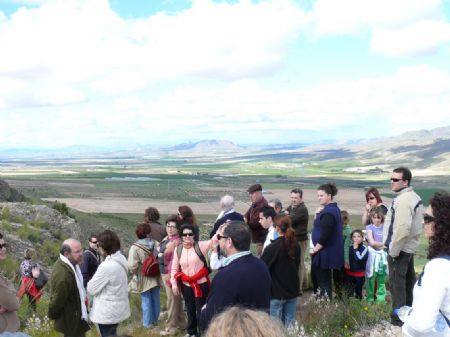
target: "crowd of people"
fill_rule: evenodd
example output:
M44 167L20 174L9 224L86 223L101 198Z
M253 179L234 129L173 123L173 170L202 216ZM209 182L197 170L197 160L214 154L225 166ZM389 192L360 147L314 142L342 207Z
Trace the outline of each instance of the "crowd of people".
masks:
M121 252L121 241L114 231L108 230L90 236L87 249L83 250L80 242L72 237L64 241L50 277L50 300L47 317L55 321L55 329L67 337L85 336L90 327L89 323L95 323L102 337L116 336L118 325L130 317L129 293L140 294L143 328L159 328L161 286L165 292L167 300L167 318L161 335L172 336L185 329L187 337L224 335L251 336L246 328L252 325L253 336L279 335L280 326L290 327L296 321L299 297L308 286L304 255L309 254L311 258L311 276L314 294L333 300L333 294L339 298L352 296L373 303L386 303L386 282L388 282L392 307L392 324L402 325L405 336L444 336L449 333L450 301L450 196L444 192L435 193L425 213L420 198L410 185L412 177L410 170L403 166L392 171L391 188L395 196L388 208L384 203L377 188L369 188L365 194L366 202L361 225L352 230L348 212L341 210L335 199L339 189L330 183L320 185L317 190L318 207L315 211L310 238L308 232L308 210L303 200L303 190L292 188L290 195L291 205L283 210L280 200L265 200L261 184L254 184L247 189L251 202L250 208L243 214L236 212L233 197L228 195L220 199L221 210L207 240L200 240L200 229L193 211L188 205L179 206L177 215L170 215L162 226L159 222L160 214L156 208L150 206L145 212L144 221L136 226L136 240L130 247L127 259ZM17 312L19 304L13 285L2 276L0 280L0 332L18 330ZM32 311L42 294L42 286L37 284L39 266L33 260L33 251L27 251L21 267L22 281L20 296L26 294ZM417 282L414 267L414 255L418 247L422 226L429 241L428 256L430 260ZM0 233L0 262L6 258L6 243ZM408 316L400 319L397 312L404 307L410 307ZM267 322L267 313L278 323L273 326ZM266 319L266 328L255 325ZM250 250L251 242L255 244L255 254Z

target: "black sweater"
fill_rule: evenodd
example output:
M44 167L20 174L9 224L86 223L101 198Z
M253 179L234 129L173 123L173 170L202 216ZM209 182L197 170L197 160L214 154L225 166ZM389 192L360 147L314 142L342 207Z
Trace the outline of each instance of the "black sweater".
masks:
M272 278L271 291L271 299L291 299L299 296L299 280L300 246L296 241L296 251L293 259L289 257L288 253L284 245L285 237L279 237L265 248L261 258L267 265Z

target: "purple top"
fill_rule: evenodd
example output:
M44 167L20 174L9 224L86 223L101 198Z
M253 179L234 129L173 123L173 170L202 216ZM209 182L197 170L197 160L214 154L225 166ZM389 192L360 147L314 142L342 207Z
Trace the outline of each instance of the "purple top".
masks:
M383 243L383 225L379 226L381 227L376 227L375 225L371 224L365 227L367 231L372 231L372 233L374 241L378 242Z

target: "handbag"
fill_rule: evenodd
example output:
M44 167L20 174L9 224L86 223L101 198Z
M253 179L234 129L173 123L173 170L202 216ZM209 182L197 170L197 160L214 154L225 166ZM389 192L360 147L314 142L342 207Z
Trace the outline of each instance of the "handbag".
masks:
M38 289L42 289L47 283L48 282L48 278L46 274L42 271L40 271L38 277L35 277L34 279L36 286Z

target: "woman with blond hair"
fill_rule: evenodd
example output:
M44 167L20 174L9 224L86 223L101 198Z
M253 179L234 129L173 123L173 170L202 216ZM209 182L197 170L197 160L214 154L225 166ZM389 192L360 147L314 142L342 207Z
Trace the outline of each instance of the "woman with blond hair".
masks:
M263 311L259 311L238 307L232 307L214 317L206 333L205 337L227 337L231 336L236 337L280 337L284 335L281 326L271 319L267 313Z

